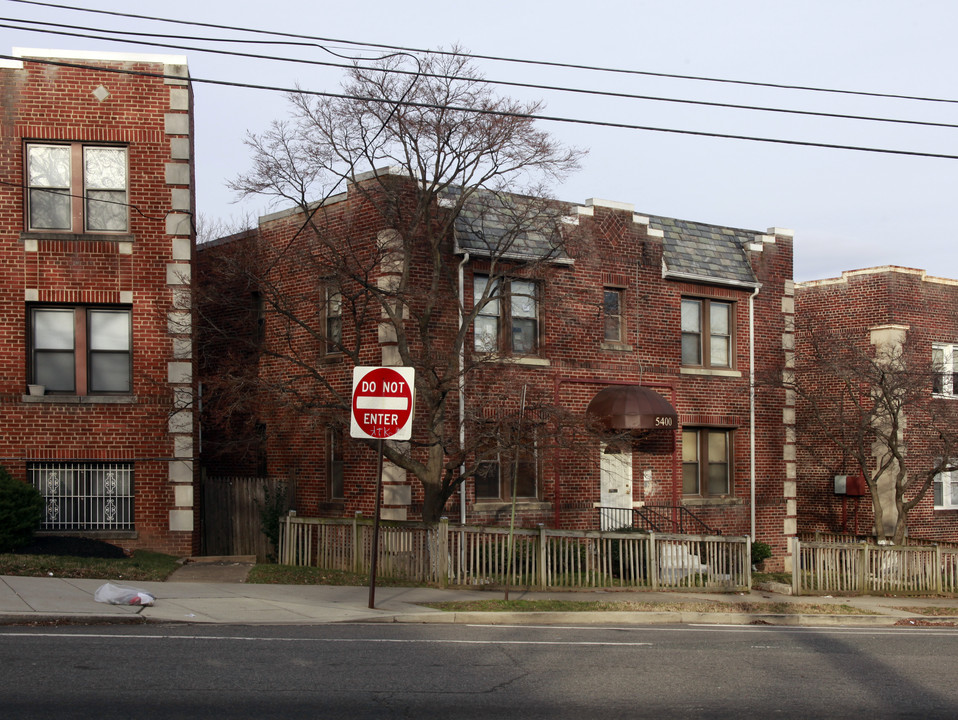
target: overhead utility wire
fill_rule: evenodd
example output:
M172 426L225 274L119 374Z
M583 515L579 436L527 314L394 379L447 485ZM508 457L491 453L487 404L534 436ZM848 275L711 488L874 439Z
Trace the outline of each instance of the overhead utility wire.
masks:
M711 132L658 127L606 121L588 120L538 114L512 112L408 101L395 101L387 98L291 88L190 77L190 82L195 83L324 97L429 109L443 109L458 112L571 124L696 136L777 144L917 157L958 160L958 155L815 142ZM116 68L110 68L30 57L26 58L9 55L0 55L0 59L33 62L63 67L69 67L110 73L182 80L182 77Z
M333 62L248 53L160 42L152 42L138 39L145 37L232 43L278 44L317 47L338 57L345 57L314 43L298 43L270 41L256 41L171 35L73 26L56 23L23 20L16 18L0 17L0 21L29 24L25 27L0 23L0 28L4 28L122 43L131 42L124 39L58 30L36 29L34 25L62 28L70 27L87 31L135 37L138 44L196 52L262 60L266 60L344 69L354 69L353 65ZM837 119L957 129L958 124L941 122L879 117L792 109L665 97L511 81L483 79L482 82L494 85L599 96L711 107ZM452 80L464 80L459 76L425 73L397 68L373 68L359 65L359 69L403 75Z
M432 50L395 45L364 42L225 25L102 10L29 0L6 0L16 3L121 17L217 29L318 41L420 54L436 54L492 61L611 73L740 85L802 91L928 102L958 104L958 99L954 99L818 87L677 74L537 60L469 53L453 50Z

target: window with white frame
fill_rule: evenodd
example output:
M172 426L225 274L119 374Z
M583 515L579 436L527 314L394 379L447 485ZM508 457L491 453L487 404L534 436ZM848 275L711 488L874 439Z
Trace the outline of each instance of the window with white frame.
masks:
M474 303L479 306L474 324L474 346L476 351L489 353L498 352L521 355L535 355L539 349L538 289L536 282L516 279L492 280L487 276L477 274L474 279Z
M958 471L953 470L940 473L934 478L934 507L937 509L958 509Z
M731 368L733 353L733 303L707 299L683 298L681 302L681 353L682 365L712 368Z
M933 373L933 394L941 396L954 397L958 396L958 368L955 363L958 359L957 344L939 344L935 343L932 349Z
M37 307L30 308L30 375L32 383L45 386L47 392L79 395L128 393L132 392L131 345L131 313L130 309L76 306L72 307Z
M75 531L129 530L135 529L133 463L52 461L32 463L27 468L30 481L44 499L44 513L40 530Z
M127 232L129 227L128 198L128 155L126 147L88 145L81 143L59 144L29 143L26 148L27 226L29 230L75 232Z

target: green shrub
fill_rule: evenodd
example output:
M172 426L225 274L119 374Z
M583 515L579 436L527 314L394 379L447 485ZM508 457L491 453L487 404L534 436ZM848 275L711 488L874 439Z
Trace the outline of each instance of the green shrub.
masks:
M44 504L42 496L31 486L12 477L4 467L0 465L0 552L9 552L28 543L42 520Z
M751 544L751 561L753 565L759 563L772 556L772 551L770 545L763 542L758 541Z
M280 535L280 526L282 518L288 513L289 507L287 488L285 482L278 482L274 491L268 483L264 484L264 502L258 504L262 531L268 540L272 549L268 556L269 562L276 562L278 558Z

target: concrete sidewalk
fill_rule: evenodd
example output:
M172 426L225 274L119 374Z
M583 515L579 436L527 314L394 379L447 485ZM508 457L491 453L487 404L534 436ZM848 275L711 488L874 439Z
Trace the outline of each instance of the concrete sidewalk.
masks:
M824 626L835 625L867 627L903 624L958 624L958 598L864 597L794 597L758 591L745 594L609 591L567 592L510 591L510 600L555 599L616 602L629 601L663 604L663 609L644 612L446 612L422 606L429 602L502 598L502 591L376 587L374 610L369 608L369 587L259 585L240 582L199 582L178 577L166 582L140 582L108 581L146 591L157 599L151 607L111 605L94 601L94 593L106 580L41 577L0 576L0 624L138 622L256 625L377 622L501 624L628 625L672 623L708 623ZM747 601L761 605L775 602L848 605L877 613L873 615L815 614L782 614L760 611L743 613L733 604ZM729 603L729 612L701 612L681 607L703 601ZM948 617L923 616L899 607L945 607L955 609Z

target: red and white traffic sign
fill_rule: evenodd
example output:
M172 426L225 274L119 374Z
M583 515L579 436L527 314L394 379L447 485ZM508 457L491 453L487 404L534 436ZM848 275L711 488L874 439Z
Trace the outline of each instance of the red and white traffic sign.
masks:
M353 374L352 415L350 436L354 438L407 440L411 438L414 402L414 367L355 367Z

